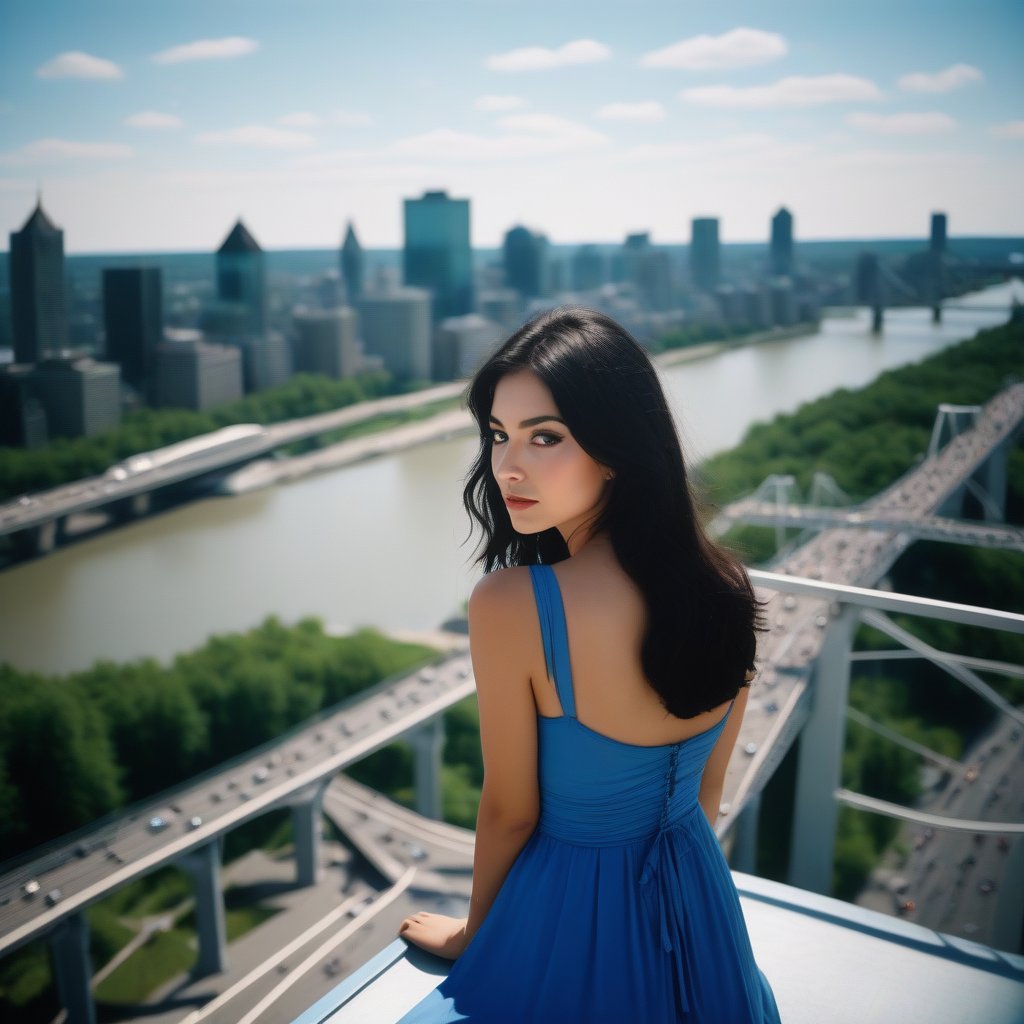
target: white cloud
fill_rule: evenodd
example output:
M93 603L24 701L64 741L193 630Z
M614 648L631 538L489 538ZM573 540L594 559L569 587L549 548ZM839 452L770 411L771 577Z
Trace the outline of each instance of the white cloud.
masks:
M149 128L176 128L182 125L182 119L176 115L149 110L140 112L125 118L124 124L132 127Z
M474 102L475 109L486 112L502 112L521 108L526 105L526 101L521 97L508 95L485 95L477 98Z
M785 56L789 50L784 37L776 33L742 27L717 36L701 35L682 40L667 47L643 55L640 60L641 67L695 70L719 69L749 66L769 62Z
M200 60L232 58L246 55L253 52L259 48L259 43L251 38L234 36L218 39L205 39L169 48L156 54L152 58L156 63L169 64Z
M36 76L42 78L119 79L123 77L122 71L114 62L79 51L70 51L58 55L37 69Z
M768 85L745 87L722 85L684 89L679 94L681 99L697 105L726 108L749 109L802 108L831 103L881 99L883 94L871 80L845 74L813 76L790 76Z
M536 113L512 115L500 119L498 124L505 134L486 136L443 128L397 141L389 147L385 155L451 162L470 161L478 162L495 161L505 162L517 158L588 151L608 144L607 137L581 124L553 115Z
M121 159L133 156L135 151L129 146L121 144L82 142L52 138L48 138L35 141L19 149L0 156L0 163L13 164L24 164L64 160Z
M991 133L999 137L1012 138L1024 138L1024 120L1019 120L991 126Z
M885 115L863 112L848 114L844 121L850 126L888 135L918 135L944 133L954 130L957 126L955 121L947 115L939 112L921 113L908 113Z
M556 49L537 46L518 49L488 57L485 61L485 65L492 70L503 71L543 70L568 66L593 63L608 59L611 55L610 47L593 40L584 39L569 42Z
M371 123L372 119L369 115L364 112L355 111L338 108L329 115L329 121L334 124L352 126L363 125Z
M321 118L312 112L302 111L279 117L277 123L285 126L297 128L306 128L315 127L321 124Z
M201 133L195 137L196 142L206 145L219 145L271 149L299 149L314 145L315 139L307 133L257 125L251 125L225 131L213 131Z
M664 121L665 113L663 106L655 101L644 101L642 102L620 102L608 104L599 109L596 116L601 119L651 123Z
M899 87L907 91L931 93L942 93L951 91L971 82L983 80L984 76L980 70L968 64L955 64L935 74L921 73L914 73L903 76L898 80Z

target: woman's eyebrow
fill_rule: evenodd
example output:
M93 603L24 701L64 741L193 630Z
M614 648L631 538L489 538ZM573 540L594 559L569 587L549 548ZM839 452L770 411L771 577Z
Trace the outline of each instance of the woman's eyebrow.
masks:
M567 426L562 418L552 414L529 418L520 422L519 427L526 428L547 421L554 421ZM489 421L500 427L504 426L500 420L492 414L489 417Z

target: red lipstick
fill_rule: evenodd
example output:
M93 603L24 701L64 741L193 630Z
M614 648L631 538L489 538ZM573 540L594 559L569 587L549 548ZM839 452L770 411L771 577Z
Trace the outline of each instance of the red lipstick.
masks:
M506 495L504 498L506 504L509 509L515 511L521 511L531 507L537 503L537 500L523 498L513 495Z

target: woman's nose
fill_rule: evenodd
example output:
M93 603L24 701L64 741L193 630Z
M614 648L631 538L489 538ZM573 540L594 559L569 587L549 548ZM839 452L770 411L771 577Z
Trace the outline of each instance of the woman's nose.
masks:
M523 473L510 443L506 442L504 446L495 453L493 471L496 478L502 481L512 481L522 479Z

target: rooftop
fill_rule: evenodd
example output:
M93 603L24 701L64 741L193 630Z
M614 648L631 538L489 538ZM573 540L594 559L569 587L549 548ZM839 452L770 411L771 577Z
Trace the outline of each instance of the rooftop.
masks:
M757 962L773 987L782 1019L789 1024L863 1024L870 1021L927 1021L931 1024L964 1024L967 1020L994 1024L1018 1024L1024 1017L1024 959L832 899L749 875L734 873ZM369 1021L385 1024L396 1021L445 977L448 964L396 940L307 1010L292 1024L352 1024Z

